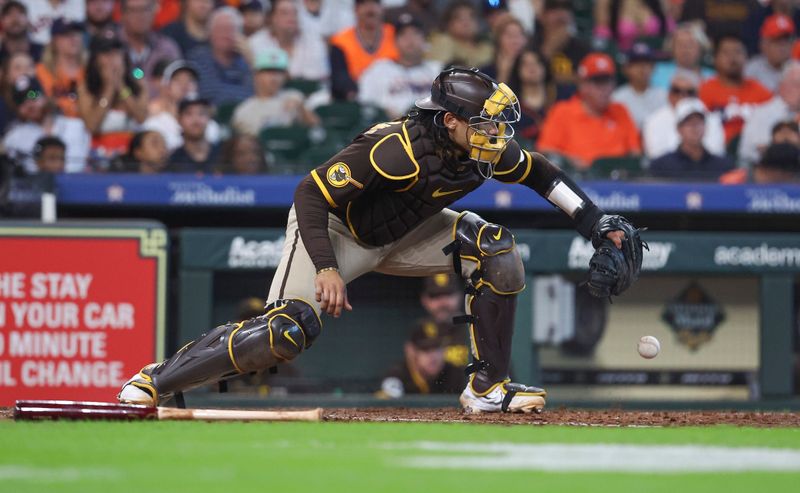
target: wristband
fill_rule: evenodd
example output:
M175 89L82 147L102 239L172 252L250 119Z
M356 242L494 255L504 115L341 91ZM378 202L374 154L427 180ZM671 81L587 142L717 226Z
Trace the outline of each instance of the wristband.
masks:
M334 271L338 273L339 271L340 270L336 267L327 267L319 270L318 270L316 274L318 275L327 271Z

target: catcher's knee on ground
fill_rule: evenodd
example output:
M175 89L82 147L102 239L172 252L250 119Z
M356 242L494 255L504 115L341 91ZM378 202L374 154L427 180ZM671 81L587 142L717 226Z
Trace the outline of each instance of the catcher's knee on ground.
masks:
M157 402L175 393L205 384L214 383L239 374L263 370L293 359L305 349L309 348L321 331L321 321L311 305L301 300L290 299L276 301L266 306L266 314L238 323L231 323L217 327L179 350L175 355L160 364L149 365L125 384L119 396L121 401Z

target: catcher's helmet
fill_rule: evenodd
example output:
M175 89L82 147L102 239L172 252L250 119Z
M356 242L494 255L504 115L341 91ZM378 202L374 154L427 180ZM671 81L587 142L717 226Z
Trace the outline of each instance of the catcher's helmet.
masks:
M508 142L515 134L510 124L520 120L519 103L515 94L506 84L498 82L474 68L460 68L456 67L442 71L432 83L431 96L417 101L416 106L421 109L450 112L467 121L474 132L470 138L470 157L478 162L490 164L486 172L479 169L487 179L491 177L493 172L492 166L497 163Z

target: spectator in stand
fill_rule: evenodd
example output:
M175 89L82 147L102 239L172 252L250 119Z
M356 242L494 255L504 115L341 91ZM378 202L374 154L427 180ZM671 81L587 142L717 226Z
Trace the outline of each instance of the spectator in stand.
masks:
M404 4L394 7L386 9L385 14L386 21L396 26L402 14L409 14L419 22L422 28L426 38L436 29L438 20L440 19L437 3L433 0L407 0Z
M641 154L638 131L628 112L622 104L612 102L611 95L614 89L616 73L613 60L607 55L600 53L591 53L581 61L578 70L579 81L577 94L567 101L560 102L553 106L544 123L538 145L541 152L552 153L567 157L576 168L583 170L590 168L595 159L603 157L627 157Z
M35 173L37 168L34 156L34 145L41 137L51 135L60 137L66 145L66 172L83 172L89 153L89 136L81 120L58 115L57 108L48 99L38 81L34 78L24 76L15 81L13 92L13 101L16 108L15 119L10 126L2 141L2 146L9 155L18 159L29 173Z
M92 137L92 148L99 158L109 158L126 152L132 136L147 116L147 92L140 80L134 78L132 68L123 45L119 39L102 37L93 39L84 79L78 86L78 108L80 116Z
M314 33L326 40L335 34L351 27L355 25L355 16L353 6L354 0L302 0L302 7L300 10L300 21L302 32Z
M800 149L796 145L785 143L777 143L769 146L764 152L763 156L753 171L753 182L761 184L784 184L800 182Z
M383 22L383 9L379 0L355 0L355 7L356 25L338 33L331 37L329 54L331 67L331 91L333 98L341 100L354 100L358 93L358 81L365 70L374 62L381 59L397 60L398 55L394 40L394 27Z
M14 53L26 53L32 57L37 62L41 57L44 47L30 38L29 34L30 25L27 7L22 3L16 0L9 0L4 4L0 10L0 61L4 60Z
M614 41L619 49L623 51L629 50L637 38L644 37L659 37L664 38L674 27L674 21L666 17L661 0L595 0L594 5L594 37L601 40Z
M150 174L155 174L163 172L166 168L169 155L164 139L161 134L155 131L144 130L136 133L131 140L128 152L121 161L121 166L113 171L129 173Z
M667 102L667 93L664 89L652 87L650 83L654 64L655 56L650 47L646 43L636 42L625 56L625 64L622 70L628 82L620 87L612 94L612 98L615 102L622 103L627 108L638 128L642 128L645 119Z
M533 41L535 46L543 55L547 62L549 72L552 76L556 89L556 99L561 100L569 98L575 93L577 78L576 72L580 62L590 51L589 45L576 37L572 0L545 0L544 8L535 32Z
M697 98L700 80L697 74L693 72L680 69L674 73L667 97L668 102L645 119L642 129L643 144L646 156L650 159L654 159L674 150L679 146L680 140L677 130L677 119L675 109L678 103L685 98ZM705 118L705 131L703 145L711 153L717 155L725 155L725 135L720 116L715 113L706 113Z
M258 139L254 136L246 134L235 134L223 144L222 153L221 167L220 171L225 174L248 175L255 175L267 173L268 169L264 151Z
M173 60L181 57L180 49L172 39L153 31L153 21L156 10L156 0L121 0L121 20L120 39L127 47L129 58L133 66L142 70L144 80L149 81L155 66L160 60ZM156 97L158 90L157 84L147 83L147 89L150 97Z
M481 39L476 8L469 0L452 0L447 6L442 16L441 31L433 33L430 38L430 48L427 54L429 59L440 62L443 66L454 65L480 67L492 62L494 48L489 41Z
M0 137L13 118L14 112L13 94L14 90L14 82L23 76L35 77L35 71L33 59L27 52L19 52L11 55L3 60L0 70Z
M294 89L283 89L287 79L288 59L287 53L279 48L274 48L269 50L262 50L257 53L254 65L254 78L255 95L242 102L235 110L231 121L234 129L238 132L257 136L264 128L300 124L308 126L314 126L319 124L319 117L304 107L304 94Z
M776 94L770 101L762 105L755 107L743 129L739 147L739 157L744 163L753 164L759 161L761 153L770 141L770 132L776 123L787 120L797 120L800 116L800 62L793 61L786 66Z
M520 104L521 116L519 123L515 124L517 138L523 139L534 145L538 138L547 113L555 98L555 92L547 69L546 62L540 52L530 47L526 47L520 54L514 64L508 85L517 96Z
M30 35L32 40L44 46L50 43L51 24L58 18L83 23L86 15L85 0L24 0L28 10L28 16L30 20Z
M210 101L197 95L190 95L179 103L178 114L178 120L181 126L184 143L171 154L166 171L176 173L212 173L219 164L220 148L219 144L212 144L205 139L206 128L210 121L211 105Z
M56 136L45 136L37 140L33 149L33 155L38 173L44 173L59 174L65 172L66 161L65 154L66 150L66 146L62 140Z
M209 20L214 7L214 0L183 0L183 6L181 19L167 25L160 31L163 35L167 36L177 43L184 56L198 46L207 45L209 36Z
M684 0L680 22L691 21L701 21L706 25L705 30L709 38L716 40L725 34L740 33L749 13L750 6L754 4L755 0Z
M501 82L507 83L510 77L513 64L517 57L528 42L522 24L514 17L510 14L506 13L497 17L495 21L495 26L493 30L494 46L494 55L492 63L481 68L481 71Z
M36 68L36 75L48 97L57 104L63 114L70 117L79 117L77 98L77 87L84 77L84 69L86 62L86 54L83 44L83 24L57 19L52 23L51 42L46 48L41 61Z
M743 39L746 45L749 55L754 55L758 53L760 46L761 30L766 19L771 16L778 14L789 17L793 22L795 26L800 25L800 6L796 0L771 0L767 1L751 2L750 13L743 27Z
M777 89L784 67L791 59L792 46L794 41L795 25L790 18L781 14L776 14L766 19L761 29L760 54L751 58L745 66L745 76L759 81L763 86L773 92Z
M653 72L651 84L655 87L667 89L677 69L695 73L703 80L710 78L714 75L714 70L701 66L704 53L710 42L704 33L700 24L694 23L684 23L677 27L669 43L672 59L668 61L661 61L656 64Z
M89 40L96 36L105 36L118 35L119 26L114 22L113 17L115 2L114 0L86 0L86 34Z
M725 130L726 144L739 136L746 120L749 116L753 106L769 100L772 96L771 92L757 81L744 76L744 66L746 59L746 51L744 45L739 37L732 35L724 35L716 41L714 61L717 75L706 81L700 86L699 95L710 111L720 112Z
M202 45L192 49L187 58L197 68L199 77L199 95L217 106L224 103L238 103L251 96L253 91L251 71L245 56L250 56L246 41L242 33L243 20L239 11L231 7L222 7L213 12L209 21L209 46Z
M684 98L676 106L677 131L680 136L680 143L677 149L654 160L650 165L651 176L678 181L716 181L725 173L731 170L734 166L728 158L714 155L704 147L703 141L707 111L705 106L698 98Z
M490 32L495 32L501 19L509 15L508 8L508 4L507 0L484 0L479 2L481 17L485 22Z
M182 131L177 119L179 102L191 94L196 94L198 90L198 78L197 71L186 60L176 60L167 66L162 77L161 86L159 97L149 104L149 116L144 122L141 128L158 132L164 137L168 151L172 152L183 144ZM221 130L217 122L211 120L206 128L205 139L214 144L220 141Z
M783 143L788 143L800 147L800 126L796 120L787 120L776 123L772 130L772 144Z
M240 3L239 8L243 18L243 35L248 38L266 26L266 18L264 6L260 0L245 0Z
M283 50L289 57L288 73L290 78L320 81L327 80L330 75L330 65L327 48L322 38L314 33L306 33L301 31L298 19L298 6L295 0L273 0L271 9L268 15L268 27L263 28L248 39L250 50L256 58L261 50L271 51L277 49Z
M388 371L381 384L381 388L377 395L384 398L398 398L410 394L454 394L459 392L463 389L465 378L462 370L445 361L444 354L444 340L434 323L422 321L414 329L404 347L404 361L397 364Z
M437 62L424 60L425 41L423 25L409 13L404 13L398 17L395 27L395 41L399 54L398 61L387 59L377 61L364 72L359 87L358 101L364 104L371 104L381 108L392 119L402 117L414 105L415 101L430 95L430 86L441 70L441 65Z

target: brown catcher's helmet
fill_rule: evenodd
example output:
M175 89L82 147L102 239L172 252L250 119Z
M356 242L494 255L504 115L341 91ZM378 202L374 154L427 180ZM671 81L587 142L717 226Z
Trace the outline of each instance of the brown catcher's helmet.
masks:
M497 83L487 75L474 68L461 68L457 67L448 69L440 73L433 82L431 89L431 96L417 101L416 106L422 109L445 111L449 111L466 120L481 113L485 101L490 97L497 87Z
M492 176L493 170L492 166L496 164L507 144L514 135L514 130L510 124L519 121L520 117L519 103L516 96L506 84L498 82L475 68L461 68L457 67L442 71L432 83L431 96L417 101L416 105L419 109L450 112L467 121L473 132L470 138L470 157L476 161L490 165L486 171L479 167L481 174L488 179Z

